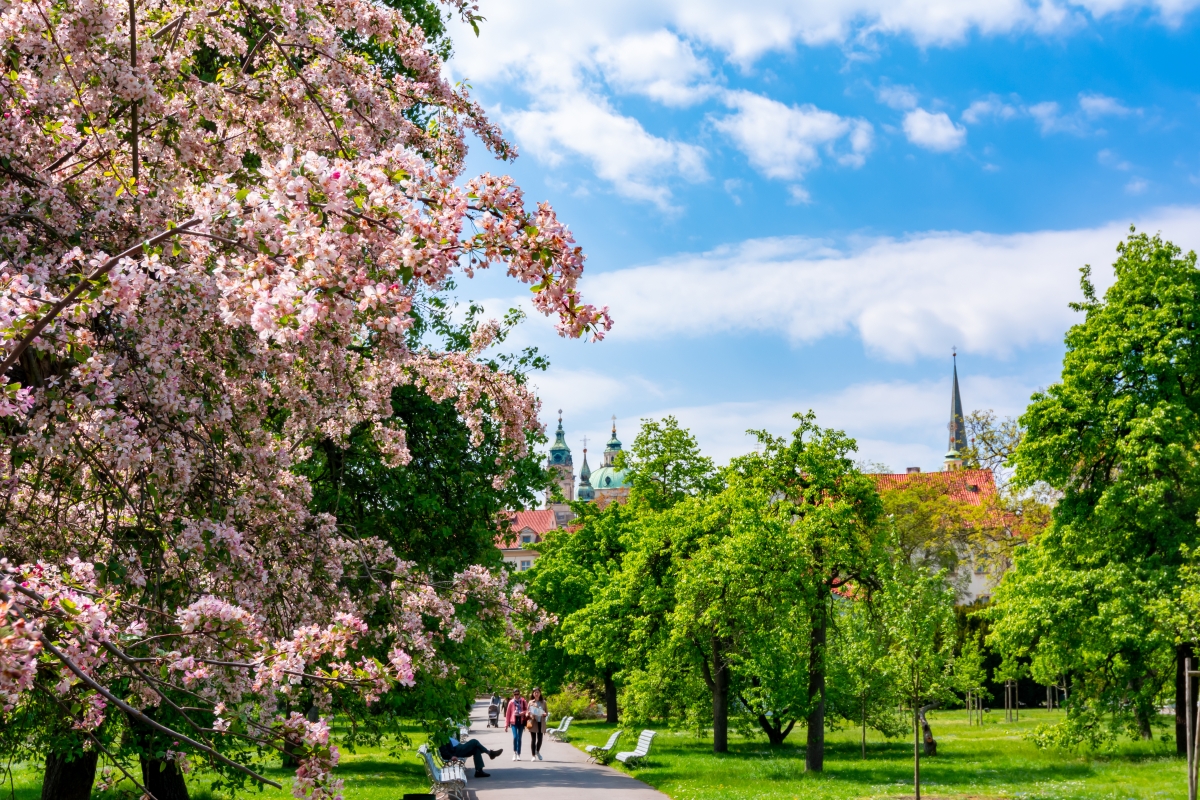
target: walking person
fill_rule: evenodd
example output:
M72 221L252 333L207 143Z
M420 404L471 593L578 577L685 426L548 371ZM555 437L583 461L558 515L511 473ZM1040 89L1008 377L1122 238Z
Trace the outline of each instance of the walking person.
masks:
M534 687L531 691L528 707L529 722L527 726L530 732L530 749L531 759L543 760L541 753L541 749L544 738L548 713L547 705L540 688Z
M514 761L521 761L522 740L528 716L527 714L528 708L526 701L522 696L520 689L514 689L512 697L507 706L505 717L506 721L506 726L511 732L513 737Z

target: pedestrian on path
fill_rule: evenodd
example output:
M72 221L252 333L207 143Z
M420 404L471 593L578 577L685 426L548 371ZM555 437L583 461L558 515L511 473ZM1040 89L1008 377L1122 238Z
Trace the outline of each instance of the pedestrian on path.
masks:
M529 720L527 727L530 732L530 751L531 759L542 760L541 749L545 733L548 714L547 704L539 687L534 687L531 692L528 708Z
M528 716L528 706L519 689L514 689L512 697L506 709L506 727L512 732L514 753L513 761L521 761L522 740Z

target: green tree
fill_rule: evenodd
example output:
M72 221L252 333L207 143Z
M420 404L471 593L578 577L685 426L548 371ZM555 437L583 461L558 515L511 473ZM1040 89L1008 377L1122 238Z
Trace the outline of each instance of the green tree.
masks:
M964 638L959 652L954 662L954 688L959 692L964 694L970 720L973 716L974 710L972 705L973 701L982 701L990 696L985 687L988 677L985 665L985 654L977 637L969 632Z
M869 587L883 558L881 529L876 523L883 510L873 479L857 470L850 456L856 449L855 441L839 431L820 428L812 412L794 415L799 423L790 440L757 431L761 451L733 460L731 471L777 500L792 521L799 539L797 552L779 555L801 558L808 568L804 594L794 599L810 612L805 627L809 637L808 660L806 770L823 770L827 696L827 648L832 619L835 590L851 584Z
M1033 676L1043 684L1069 674L1072 690L1059 740L1105 739L1123 730L1149 738L1158 697L1175 677L1177 746L1184 748L1182 661L1193 652L1193 640L1147 611L1179 596L1185 550L1196 545L1200 490L1200 277L1195 256L1156 236L1133 233L1118 248L1114 284L1099 299L1085 267L1082 283L1085 301L1072 306L1086 317L1068 331L1061 381L1035 396L1019 423L1026 430L1015 452L1015 483L1026 488L1042 481L1061 493L1048 530L1024 549L996 592L989 615L994 621L990 642L1012 657L1029 657Z
M573 507L578 515L570 530L551 531L536 547L540 554L532 569L524 575L529 596L542 607L559 618L562 624L548 627L534 636L530 651L535 679L547 692L556 693L567 682L603 681L608 722L617 723L618 697L615 677L624 665L624 648L620 646L619 617L589 616L585 625L575 616L603 596L603 589L621 567L626 547L621 538L631 514L626 506L614 502L601 510L591 503L578 503Z

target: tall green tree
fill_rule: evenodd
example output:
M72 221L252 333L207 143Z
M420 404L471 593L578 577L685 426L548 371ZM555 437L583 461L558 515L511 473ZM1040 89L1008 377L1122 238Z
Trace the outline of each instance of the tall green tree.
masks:
M761 450L732 461L731 470L784 506L801 541L796 556L803 559L809 573L802 602L810 613L805 628L809 635L808 660L806 770L822 771L825 748L827 677L827 648L833 616L834 591L848 585L870 586L875 582L874 573L884 557L882 529L876 524L883 510L872 479L858 470L852 459L857 444L842 432L818 427L812 412L794 415L799 424L789 439L756 431Z
M1016 450L1016 482L1027 487L1042 481L1061 493L1050 528L1027 547L994 595L992 643L1013 656L1030 657L1033 676L1043 684L1069 674L1072 688L1064 737L1073 740L1111 736L1123 730L1148 738L1158 697L1175 678L1177 744L1184 747L1182 661L1194 652L1192 639L1146 611L1179 596L1185 549L1196 546L1200 490L1200 278L1195 257L1156 235L1132 233L1118 248L1113 285L1100 298L1085 267L1082 284L1085 301L1072 306L1086 316L1067 333L1061 381L1035 396L1019 423L1026 430Z
M618 718L618 693L616 675L625 666L624 648L619 645L621 616L591 615L584 625L575 616L603 597L604 589L621 567L626 547L622 537L631 514L626 506L614 502L601 510L591 503L578 503L573 507L578 515L569 530L553 530L536 546L540 554L533 568L524 575L529 596L543 608L557 616L562 624L550 626L534 636L529 652L535 679L545 691L556 692L566 682L603 682L607 722L616 723Z

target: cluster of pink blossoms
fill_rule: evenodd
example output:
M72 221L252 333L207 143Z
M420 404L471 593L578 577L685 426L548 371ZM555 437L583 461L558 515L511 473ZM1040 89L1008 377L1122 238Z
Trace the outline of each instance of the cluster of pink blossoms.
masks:
M606 311L581 302L582 251L548 205L529 206L510 178L462 174L468 132L503 159L514 152L463 89L451 86L422 30L388 7L368 0L164 0L153 4L112 0L12 0L0 6L0 106L0 359L0 585L0 704L7 713L39 692L79 701L78 728L86 734L117 710L132 717L182 692L205 709L171 751L173 764L223 763L222 742L236 735L301 747L297 796L337 797L328 724L284 715L278 707L302 684L324 709L336 691L355 691L368 700L442 669L437 644L466 636L465 608L520 635L547 623L544 615L502 576L472 567L442 590L377 539L347 538L332 517L310 513L311 487L293 468L319 440L341 443L357 428L371 429L388 464L403 465L411 458L407 437L391 416L392 390L410 384L455 407L477 443L497 429L508 454L523 455L539 404L519 380L480 361L499 328L482 324L466 352L438 352L410 341L414 309L454 277L496 264L532 288L535 308L556 318L562 335L601 337L611 324ZM472 25L480 19L474 2L449 3ZM387 619L369 631L363 619Z

